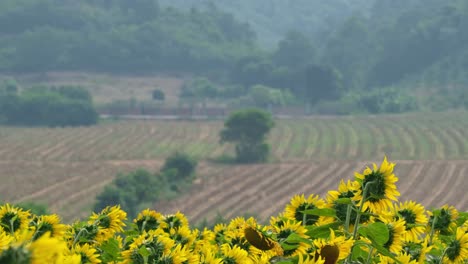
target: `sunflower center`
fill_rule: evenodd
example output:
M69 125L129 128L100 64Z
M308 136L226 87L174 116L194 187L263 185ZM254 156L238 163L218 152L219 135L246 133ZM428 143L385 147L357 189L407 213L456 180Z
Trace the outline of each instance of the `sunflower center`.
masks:
M249 251L249 244L247 240L248 239L237 237L236 237L231 240L231 246L237 245L238 246L242 249L248 251Z
M234 258L230 257L226 257L225 259L224 257L223 263L228 264L237 264L237 262Z
M385 249L386 247L388 250L393 243L394 239L394 234L395 232L392 226L391 225L387 225L389 232L389 237L388 241L384 244Z
M159 224L158 220L157 220L153 217L147 217L137 221L136 224L139 230L141 231L145 231L154 230L158 228Z
M19 229L21 224L21 222L18 215L16 213L12 212L8 212L4 214L0 221L1 221L1 225L3 226L4 230L9 232L13 232Z
M35 240L36 239L42 236L44 233L49 232L50 232L51 235L53 235L53 225L49 223L45 222L41 224L36 233L34 236Z
M460 243L458 240L454 240L454 242L453 240L448 248L447 247L446 253L447 257L452 261L456 261L454 260L460 255L461 247Z
M367 199L372 202L376 202L380 200L385 197L385 192L386 188L385 181L383 174L378 171L373 171L368 175L367 175L363 181L362 185L365 189L367 183L373 182L366 188L368 188Z
M109 216L108 215L104 215L104 217L103 215L99 221L99 226L105 229L109 228L111 223L111 220Z
M406 223L407 224L415 224L416 222L416 215L413 211L406 209L404 209L397 212L402 216Z
M314 209L316 208L315 205L307 203L303 203L297 207L295 214L295 219L302 222L306 225L312 225L316 223L319 217L319 216L302 213L304 212L302 211Z

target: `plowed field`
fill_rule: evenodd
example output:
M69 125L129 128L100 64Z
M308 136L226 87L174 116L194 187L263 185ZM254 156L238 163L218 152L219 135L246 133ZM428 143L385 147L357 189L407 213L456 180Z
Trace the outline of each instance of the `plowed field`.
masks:
M288 201L293 194L300 193L324 195L327 190L338 187L339 180L352 177L354 172L361 169L372 160L379 162L385 154L393 161L397 160L397 174L400 178L398 185L402 193L402 200L414 199L428 206L436 206L449 203L462 210L468 210L468 199L466 195L468 172L468 120L465 113L424 114L370 117L344 117L277 120L277 125L269 137L273 156L272 163L263 165L233 166L214 164L206 160L233 153L229 145L219 146L218 134L223 122L196 121L127 121L108 123L86 128L22 128L0 127L0 199L7 202L38 201L48 204L52 211L60 213L67 221L89 213L96 195L120 172L126 172L141 167L156 171L166 156L178 150L186 152L202 160L194 186L189 192L174 201L157 203L155 208L164 212L182 211L196 222L206 219L211 219L220 213L227 218L248 213L254 214L261 218L277 213Z

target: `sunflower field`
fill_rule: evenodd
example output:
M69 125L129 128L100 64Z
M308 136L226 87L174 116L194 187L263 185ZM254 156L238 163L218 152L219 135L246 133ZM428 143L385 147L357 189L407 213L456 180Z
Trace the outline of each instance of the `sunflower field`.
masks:
M98 213L93 213L86 221L79 221L69 225L62 223L58 215L34 215L30 212L8 204L0 205L0 263L15 263L24 264L55 263L74 264L83 263L188 264L197 263L214 264L275 263L279 264L314 263L334 264L341 263L468 263L468 213L459 211L448 205L429 210L415 201L398 201L399 193L396 187L397 177L392 173L395 165L384 159L380 166L367 167L362 173L355 173L354 180L341 181L337 189L329 191L327 197L296 195L279 215L271 217L269 223L261 223L254 218L236 218L225 224L216 224L213 229L191 228L186 217L181 213L165 215L149 209L143 210L133 221L127 220L127 215L119 206L107 207Z

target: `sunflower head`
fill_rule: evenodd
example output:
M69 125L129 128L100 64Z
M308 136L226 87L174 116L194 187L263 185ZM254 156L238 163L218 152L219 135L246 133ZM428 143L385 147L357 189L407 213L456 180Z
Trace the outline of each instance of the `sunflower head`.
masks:
M318 216L305 213L306 210L321 208L325 208L325 202L317 196L311 195L306 199L303 194L301 195L297 195L292 198L290 204L287 205L284 212L284 216L289 219L297 221L302 223L305 225L310 225L319 224L324 222L324 218Z
M446 249L446 253L444 259L444 263L465 263L468 259L468 229L461 227L457 227L454 239L451 240Z
M408 202L398 204L400 205L395 205L393 212L395 219L401 219L405 221L405 230L406 228L405 239L407 241L418 241L420 236L424 233L424 228L427 224L428 220L425 214L425 210L423 206L415 202L411 201L406 201Z
M395 183L399 179L394 175L393 171L395 164L393 163L389 163L386 158L386 156L380 167L373 163L373 170L367 167L362 174L359 173L355 173L356 180L360 185L358 190L353 199L360 202L359 204L363 203L363 210L369 209L372 213L379 213L386 210L391 206L391 202L397 200L397 198L400 194L397 190Z
M53 214L54 215L45 215L39 216L36 222L36 232L34 236L34 240L40 237L47 232L50 232L51 236L56 237L62 237L67 229L67 226L61 223L60 224L60 219L57 215Z
M162 228L166 228L168 223L164 222L164 218L162 214L150 209L146 209L141 212L138 215L136 219L134 219L134 223L135 223L140 233L147 232L150 230L154 230L160 227Z
M8 204L4 204L6 205L0 206L0 225L5 232L12 234L17 233L28 227L30 215L29 211L24 211L20 208L15 207Z
M428 227L429 231L433 226L434 231L442 235L449 235L455 231L457 225L456 220L459 214L457 210L452 206L445 205L438 209L427 212L430 217L428 223Z

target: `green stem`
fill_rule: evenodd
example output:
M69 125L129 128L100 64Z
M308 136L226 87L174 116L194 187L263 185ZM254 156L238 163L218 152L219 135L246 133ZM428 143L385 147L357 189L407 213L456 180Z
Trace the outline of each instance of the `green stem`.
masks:
M449 247L445 249L440 259L439 264L443 264L443 260L447 251L450 247Z
M367 195L368 189L371 187L369 186L375 182L368 182L365 186L364 190L363 191L361 203L359 207L359 209L356 213L356 219L354 228L353 233L353 237L354 241L356 239L358 227L360 222L360 218L362 213L362 209L367 198Z
M431 228L430 237L429 241L428 246L432 245L433 238L435 230L435 226L438 220L438 217L436 216L434 216L434 218Z
M369 264L370 263L374 248L372 247L371 246L368 257L366 261L366 264Z
M345 224L345 231L348 235L349 233L349 228L351 213L352 211L351 204L348 204L347 207L346 217Z
M73 248L78 241L81 236L84 232L87 232L86 229L82 228L78 233L73 242L72 247Z

